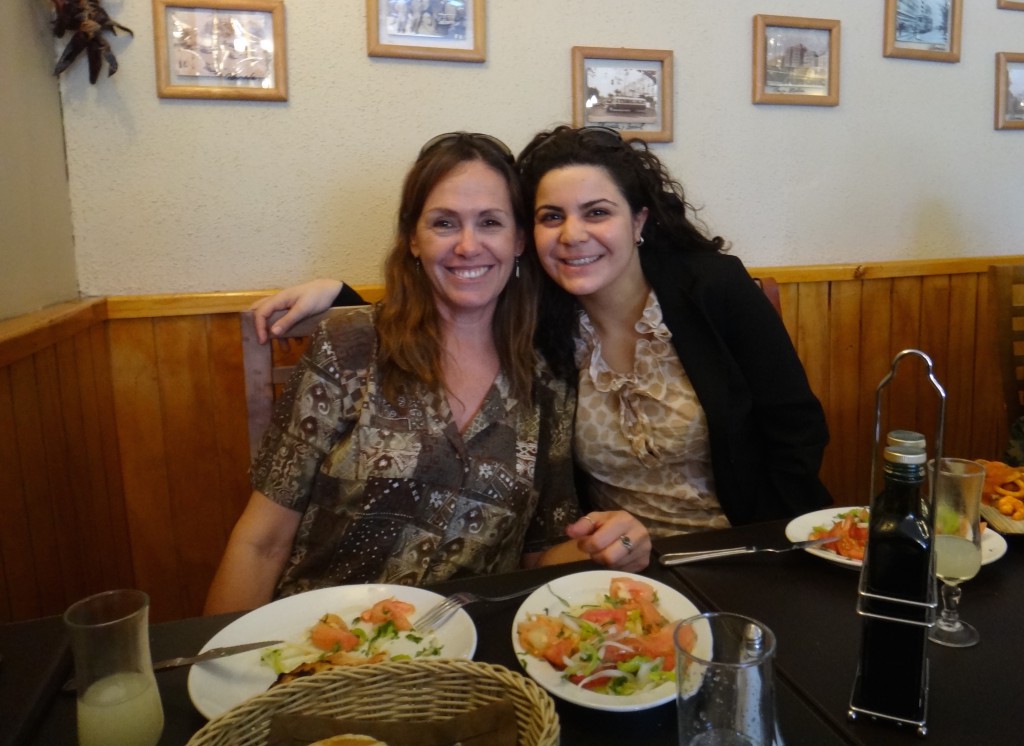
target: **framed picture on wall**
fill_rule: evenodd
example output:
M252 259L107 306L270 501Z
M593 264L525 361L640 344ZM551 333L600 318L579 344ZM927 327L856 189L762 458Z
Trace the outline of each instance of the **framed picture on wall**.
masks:
M282 101L287 100L284 2L280 0L152 0L158 96L162 98L183 98Z
M1024 1L1018 0L998 0L997 7L1001 9L1018 10L1024 10Z
M650 142L670 142L672 138L673 53L669 50L645 50L622 48L572 47L573 126L601 126L619 130L624 137L634 137Z
M1024 53L1001 52L996 54L996 86L995 129L1024 129Z
M755 15L753 34L753 104L836 106L839 102L840 45L840 21L835 20L766 15Z
M886 0L885 13L884 56L942 62L960 62L962 0Z
M485 0L366 0L368 55L374 57L388 57L476 62L485 62Z

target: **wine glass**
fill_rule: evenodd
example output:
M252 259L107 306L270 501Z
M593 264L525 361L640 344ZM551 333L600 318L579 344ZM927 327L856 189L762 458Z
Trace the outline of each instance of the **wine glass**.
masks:
M981 542L979 518L985 471L983 466L973 461L954 458L943 458L934 486L935 506L934 524L935 528L934 545L937 578L941 581L941 613L928 638L937 643L952 647L967 647L977 644L980 638L977 629L959 619L958 607L961 595L960 583L974 577L981 567ZM928 465L929 478L935 479L935 463L933 459Z

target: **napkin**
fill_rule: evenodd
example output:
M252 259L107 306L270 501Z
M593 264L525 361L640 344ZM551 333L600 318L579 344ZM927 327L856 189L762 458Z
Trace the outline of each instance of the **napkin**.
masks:
M419 721L375 720L281 713L271 717L267 746L304 746L333 735L350 734L368 735L385 742L390 746L517 746L518 730L513 704L506 700L499 700L443 721Z

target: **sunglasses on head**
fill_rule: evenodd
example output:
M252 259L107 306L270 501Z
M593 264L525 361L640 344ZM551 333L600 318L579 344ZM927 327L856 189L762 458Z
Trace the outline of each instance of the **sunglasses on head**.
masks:
M620 147L624 142L619 131L613 128L598 125L552 131L520 157L520 168L526 168L534 156L552 142L575 140L585 145L593 145L609 147Z
M421 158L430 151L444 144L463 140L487 147L498 154L509 163L514 163L514 155L505 143L497 138L487 134L459 131L440 134L432 138L424 144L420 150L417 159Z

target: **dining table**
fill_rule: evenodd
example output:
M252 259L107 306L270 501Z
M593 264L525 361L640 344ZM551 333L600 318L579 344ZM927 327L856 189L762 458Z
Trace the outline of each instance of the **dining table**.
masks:
M1008 552L965 584L961 616L979 629L982 642L973 648L955 649L929 644L929 702L925 740L911 727L860 717L852 721L847 717L858 660L861 622L856 609L859 572L802 551L748 554L664 568L657 559L665 553L752 545L788 547L783 520L655 540L651 564L639 574L665 584L686 596L700 609L736 612L764 622L776 635L775 679L777 719L782 742L789 746L843 744L950 744L1018 742L1019 718L1016 702L1024 657L1024 545L1018 536L1008 537ZM75 697L59 690L72 668L60 617L49 617L0 626L0 711L16 708L0 719L0 745L62 746L76 744ZM592 709L554 697L563 745L677 744L676 709L673 701L629 713ZM474 659L522 671L511 642L514 619L522 598L498 602L476 602L465 607L479 635ZM156 623L149 628L153 660L197 653L218 632L243 614L236 613ZM189 699L187 667L156 674L166 717L160 746L184 745L207 722ZM529 588L570 574L602 568L588 561L480 577L461 578L429 587L442 595L464 590L486 595L499 595ZM32 640L46 641L46 665L33 667Z

